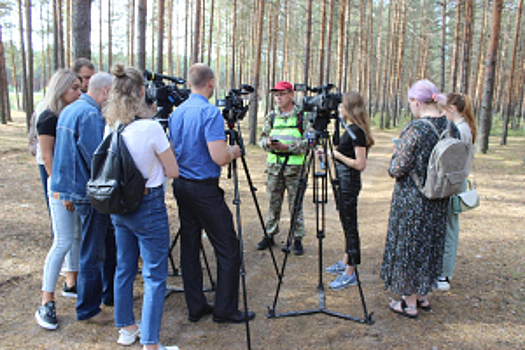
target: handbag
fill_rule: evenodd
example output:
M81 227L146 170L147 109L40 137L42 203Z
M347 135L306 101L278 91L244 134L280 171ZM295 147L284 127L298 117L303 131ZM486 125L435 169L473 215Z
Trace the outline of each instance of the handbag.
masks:
M476 208L480 205L480 201L478 193L475 187L473 188L471 180L467 180L468 190L457 195L451 196L452 204L452 210L454 214L459 214L466 211Z
M136 166L134 161L123 139L121 134L125 127L121 125L107 136L98 147L95 152L92 159L91 175L86 188L86 194L94 208L100 212L106 214L119 214L130 213L138 209L141 203L145 188L146 180Z

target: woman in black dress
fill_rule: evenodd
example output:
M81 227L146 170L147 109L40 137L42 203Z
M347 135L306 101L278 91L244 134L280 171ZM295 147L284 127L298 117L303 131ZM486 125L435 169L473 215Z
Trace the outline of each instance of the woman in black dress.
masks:
M428 124L420 119L426 119L433 123L441 134L447 126L446 116L442 116L436 102L438 91L434 84L427 80L420 80L411 87L408 93L410 107L415 119L405 126L398 139L394 139L394 153L390 162L389 175L396 180L392 200L381 277L384 281L384 288L402 296L400 301L393 301L390 305L391 311L410 318L418 318L418 307L426 311L431 310L427 295L432 290L441 271L446 223L448 199L429 200L419 191L410 174L415 173L424 185L429 158L433 148L438 141L438 137ZM457 129L452 127L452 137L459 137Z

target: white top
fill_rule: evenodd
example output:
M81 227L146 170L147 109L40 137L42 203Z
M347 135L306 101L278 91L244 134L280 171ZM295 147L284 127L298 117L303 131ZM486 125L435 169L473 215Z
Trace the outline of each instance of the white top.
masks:
M473 161L474 153L473 138L471 130L468 124L463 117L456 122L455 123L457 127L460 132L461 137L461 141L469 145L469 150L470 154L468 163L466 168L468 172L469 173L470 173L471 167Z
M123 139L137 167L144 177L148 179L146 183L146 187L155 187L163 185L165 179L163 166L157 155L163 153L171 146L161 125L156 121L149 119L142 119L134 122L127 126L122 133Z
M36 130L39 119L41 114L42 114L44 105L44 100L41 100L37 105L36 110L35 108L36 117L34 122L34 126L35 130ZM36 159L38 164L40 165L44 165L39 143L37 139L36 148Z

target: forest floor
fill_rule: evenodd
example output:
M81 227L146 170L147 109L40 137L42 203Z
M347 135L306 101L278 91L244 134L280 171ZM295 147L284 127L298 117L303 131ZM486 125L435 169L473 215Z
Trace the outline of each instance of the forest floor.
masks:
M278 282L269 251L256 251L255 246L262 236L261 228L242 168L240 174L242 224L248 305L258 315L250 325L251 343L253 349L323 349L362 348L463 349L522 348L525 341L525 170L524 162L525 138L509 138L507 146L499 146L499 139L492 138L488 155L476 155L474 170L475 181L481 198L481 207L461 215L460 242L454 279L450 292L435 292L429 295L434 311L430 313L421 312L418 320L404 318L391 312L387 306L391 297L398 297L385 290L379 276L383 253L393 182L386 172L392 150L392 139L399 131L382 131L375 129L376 146L371 150L367 168L363 175L364 185L360 197L359 216L362 250L360 273L367 309L375 323L368 325L319 314L284 318L266 318L267 307L272 306ZM0 127L0 349L118 349L116 342L118 332L115 327L90 325L76 321L74 300L57 296L57 310L60 326L57 331L45 331L36 324L33 315L39 303L43 261L51 244L49 222L35 159L27 152L24 120L21 114L14 114L15 122ZM246 349L245 324L233 325L215 324L209 316L195 324L189 322L183 294L175 293L166 297L160 340L165 345L177 344L182 349ZM275 312L283 312L318 308L318 242L316 238L315 209L310 188L304 202L307 235L304 240L305 254L299 257L290 254ZM326 237L323 241L324 268L342 257L343 235L331 195L326 208ZM357 287L338 291L326 290L326 308L362 318L364 314ZM248 146L246 159L255 185L259 188L258 199L264 214L267 206L264 180L265 153L255 146ZM172 238L177 231L178 223L176 206L172 193L167 193ZM143 290L140 275L135 282L135 313L139 319ZM233 185L223 172L221 183L231 208ZM283 262L282 246L286 235L281 234L274 252L280 267ZM181 286L181 277L168 277L168 285ZM205 239L204 245L214 269L213 252ZM284 209L282 227L289 226L288 211ZM323 272L322 279L326 286L334 277ZM63 282L61 277L57 285L58 292ZM207 293L209 301L213 301L213 293ZM131 349L141 348L137 343ZM179 254L174 252L176 263Z

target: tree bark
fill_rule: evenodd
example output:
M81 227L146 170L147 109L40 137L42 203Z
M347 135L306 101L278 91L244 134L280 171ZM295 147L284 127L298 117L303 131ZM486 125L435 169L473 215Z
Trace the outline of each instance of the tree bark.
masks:
M486 33L488 25L488 21L490 9L490 0L486 0L484 8L483 24L482 31L480 37L480 46L478 56L477 69L475 79L476 89L474 99L474 107L476 114L479 109L481 103L481 99L483 78L483 74L485 54Z
M4 46L2 36L2 24L0 24L0 103L1 123L6 124L11 119L10 112L10 106L8 89L6 64L4 50Z
M73 0L72 15L72 21L73 39L72 43L73 51L73 58L76 59L82 57L91 60L91 40L90 42L91 34L91 0ZM102 61L102 57L98 58Z
M519 0L518 10L516 16L516 21L514 37L513 46L513 51L511 61L511 65L507 97L507 103L505 107L505 113L503 121L502 130L501 145L507 145L507 140L508 128L511 111L511 105L513 101L514 78L514 74L516 63L516 59L518 47L518 42L520 31L521 16L523 7L523 0Z
M311 50L312 28L312 6L313 0L308 0L307 11L307 24L306 33L305 56L304 64L303 79L303 83L308 84L309 82L309 78L310 56Z
M470 66L471 59L470 55L472 43L472 30L474 15L474 0L465 0L464 28L463 51L463 59L461 75L461 83L460 92L468 95L469 86Z
M212 55L212 45L213 31L215 12L215 5L214 0L211 0L210 9L211 13L210 14L210 20L209 29L208 42L207 55L208 53L207 60L207 65L211 67Z
M338 45L337 58L338 56L337 65L337 86L341 92L342 91L343 77L344 51L345 33L344 28L345 30L345 17L347 12L346 7L346 0L339 0L339 22Z
M331 66L332 49L331 51L332 43L332 37L334 25L333 19L334 15L335 0L330 0L329 7L328 25L327 38L327 54L326 61L324 69L326 73L325 79L326 83L330 83L330 72L332 65Z
M259 0L259 6L257 36L257 40L254 65L252 66L253 70L253 78L252 85L255 91L251 94L250 99L249 113L250 129L250 134L249 143L253 145L256 143L257 123L258 101L258 94L260 78L260 73L262 50L263 33L264 23L265 0Z
M25 10L26 32L27 58L27 67L28 77L27 84L28 102L26 108L26 115L32 116L34 108L33 92L34 90L34 59L33 54L32 31L32 11L31 0L25 0ZM29 129L29 122L28 124L28 131Z
M22 0L18 0L19 18L20 42L20 50L22 58L22 83L23 81L22 89L23 95L22 93L23 99L23 108L26 114L27 131L29 131L29 125L31 114L28 113L29 109L29 88L27 72L27 64L25 47L24 34L23 15L22 4Z
M231 50L230 75L230 81L229 88L234 88L236 84L236 50L237 44L236 46L237 36L237 6L238 0L233 0L233 14L232 29L231 33L232 37L231 42L232 49Z
M17 105L17 110L21 110L21 108L19 98L19 87L18 83L17 66L15 62L15 55L16 49L13 42L11 40L10 47L11 55L10 55L12 70L12 77L15 90L16 101Z
M158 0L157 17L158 21L157 36L157 48L156 66L155 71L161 74L164 72L163 67L163 58L164 54L163 50L164 38L164 29L165 25L164 21L165 1L163 0Z
M100 71L104 71L104 60L103 41L104 41L103 36L103 1L105 0L99 0L99 69Z
M326 24L327 18L326 14L327 10L327 0L322 0L323 8L322 7L321 22L320 32L319 55L319 70L318 68L319 76L319 85L324 85L325 57L326 53L325 49L326 45Z
M442 0L442 25L441 30L442 28L441 36L442 34L441 53L441 62L440 91L444 92L445 88L445 72L446 50L446 18L447 4L446 0Z
M194 13L195 18L194 31L193 39L192 60L192 64L199 62L200 62L200 46L201 24L201 2L202 1L199 0L195 1L195 15Z
M480 151L484 154L486 154L489 148L489 139L492 121L492 102L494 90L495 69L496 65L500 33L501 19L501 15L503 4L503 0L494 0L493 4L490 39L485 66L485 72L483 94L481 110L479 135L477 143Z
M167 5L167 19L168 25L167 32L168 30L167 43L168 44L167 51L167 72L169 76L173 76L173 19L173 0L168 0Z
M108 2L108 70L110 70L113 64L112 65L113 57L113 44L112 25L113 11L112 6L113 8L113 3L111 0L107 0Z
M142 70L146 70L146 30L147 8L147 0L138 0L138 18L137 23L138 21L137 34L137 63L138 69Z
M456 19L454 39L453 52L451 67L450 91L456 91L457 81L458 63L459 39L459 35L461 19L461 0L456 0Z

